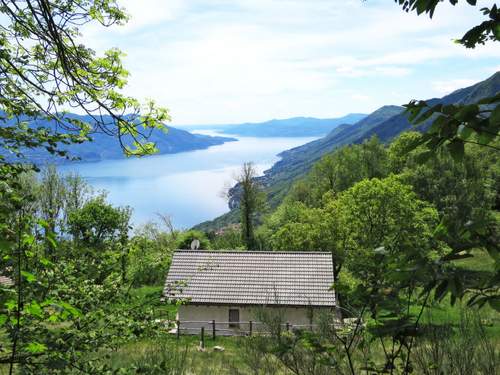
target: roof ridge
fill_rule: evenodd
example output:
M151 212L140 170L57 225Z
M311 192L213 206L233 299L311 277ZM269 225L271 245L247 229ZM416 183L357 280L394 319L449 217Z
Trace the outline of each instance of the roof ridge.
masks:
M236 250L201 250L181 249L177 249L173 252L179 252L202 253L226 253L247 254L249 253L254 254L323 254L332 254L328 251L272 251L268 250L264 251L258 251Z

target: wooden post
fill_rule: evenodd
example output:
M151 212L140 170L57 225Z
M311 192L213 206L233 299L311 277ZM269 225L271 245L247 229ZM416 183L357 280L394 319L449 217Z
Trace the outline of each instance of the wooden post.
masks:
M180 321L178 320L176 320L177 330L177 339L181 338L180 337Z
M290 324L288 321L286 324L286 331L288 332L290 328Z
M249 336L252 336L253 326L252 321L249 321Z
M205 328L203 325L201 328L201 335L200 346L203 350L205 347Z
M216 324L215 320L212 320L212 337L214 341L216 338Z

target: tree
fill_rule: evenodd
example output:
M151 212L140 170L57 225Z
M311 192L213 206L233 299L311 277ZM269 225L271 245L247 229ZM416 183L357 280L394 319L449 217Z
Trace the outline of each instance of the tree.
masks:
M67 217L69 213L78 209L82 208L83 205L88 202L93 192L92 187L79 175L75 173L71 173L66 175L64 179L65 189L65 200L64 205L65 217L65 221L67 221Z
M151 100L143 105L133 98L122 94L121 89L125 86L128 74L121 62L121 51L114 49L106 51L103 56L98 57L93 50L79 42L81 27L89 23L98 23L105 27L126 22L127 18L125 11L117 5L115 1L55 0L21 1L15 0L4 0L0 5L2 20L0 34L0 148L22 158L24 148L45 148L48 152L67 157L67 152L60 149L58 145L89 140L91 132L97 131L116 136L128 155L151 153L155 151L154 144L146 142L152 129L164 129L162 122L169 119L167 109L157 108ZM14 173L19 173L27 167L12 166L1 153L0 160L0 172L5 178ZM88 122L70 115L64 111L77 106L90 117ZM38 122L33 126L29 125L30 119Z
M500 33L498 30L498 26L500 26L500 14L496 5L493 5L491 9L484 7L480 9L484 16L487 16L487 20L467 31L461 38L456 40L456 42L468 48L474 48L479 44L484 44L488 41L500 41ZM425 13L429 15L432 18L439 4L447 0L435 0L431 1L425 0L394 0L407 12L413 11L419 15ZM465 0L470 6L477 6L477 0ZM449 3L454 6L458 4L459 0L448 0Z
M339 234L338 238L340 242L336 245L342 248L345 255L345 265L355 278L362 282L365 291L371 288L376 288L378 293L384 288L397 288L398 283L391 284L394 280L385 281L397 267L408 267L404 264L417 259L424 261L429 260L436 255L433 237L433 229L438 223L438 215L436 210L429 204L418 199L410 186L402 184L395 175L382 180L378 179L364 180L358 183L348 190L341 194L337 200L332 200L325 208L335 219ZM417 277L426 277L423 275L413 275Z
M322 157L318 162L314 164L310 173L302 180L294 184L287 199L295 199L303 202L312 207L318 207L322 204L322 199L325 193L329 192L337 194L351 187L356 183L366 178L382 177L386 177L388 173L387 153L384 146L375 135L361 144L349 145L340 148Z
M436 278L432 264L443 252L443 245L434 239L434 229L438 222L438 212L429 204L418 199L410 186L402 184L395 175L385 179L364 180L356 184L327 205L326 209L331 211L336 220L341 242L337 245L343 247L345 258L344 266L339 278L341 284L346 271L355 278L354 287L347 296L343 295L345 301L359 308L359 318L363 318L365 311L369 313L368 330L373 337L381 341L382 345L387 338L390 347L384 350L384 362L377 365L378 359L372 358L376 372L393 372L397 364L401 366L403 375L411 372L410 356L417 327L430 295L430 290L424 290L422 299L419 295L422 287L426 286L429 281ZM343 343L348 357L351 344L346 345L346 338L335 336ZM420 305L416 314L409 306ZM349 360L352 373L354 367Z
M262 229L266 231L270 248L273 250L316 251L329 251L332 243L331 233L333 229L329 224L322 209L320 208L309 208L304 203L295 201L286 201L277 208L275 212L270 215L266 218Z
M427 120L432 119L432 124L426 131L425 135L410 147L412 148L426 144L429 156L439 148L445 146L456 160L460 160L464 153L464 144L468 143L477 144L495 149L500 152L498 147L490 144L498 138L500 130L500 93L483 99L476 103L468 104L441 104L431 105L424 101L414 100L406 105L410 120L417 126ZM468 48L474 48L479 45L483 45L488 41L496 42L500 41L500 11L495 3L491 8L484 7L480 10L487 19L469 30L456 42ZM428 14L432 19L437 7L445 0L395 0L405 11L420 14ZM465 0L471 6L477 6L477 0ZM459 0L448 0L449 4L456 5Z
M265 200L265 196L261 189L260 185L256 181L257 174L252 163L244 163L244 164L239 175L236 179L240 187L241 191L239 206L241 212L242 234L243 239L248 250L252 250L256 249L256 243L254 229L256 217L259 211L263 208Z
M163 283L166 273L169 269L172 253L176 244L176 236L167 225L166 231L157 223L152 222L144 225L135 230L133 236L130 241L130 252L128 256L128 275L133 286L152 285L158 285ZM160 218L165 218L165 215Z
M407 145L422 137L421 133L409 132L401 135L390 144L388 152L393 171L401 174L402 181L412 186L419 198L433 204L437 209L443 222L447 222L448 236L447 242L452 248L460 243L460 232L467 223L477 223L490 221L491 211L494 207L498 192L497 182L500 177L498 169L500 155L496 151L474 145L468 145L461 162L455 161L447 149L437 150L432 159L422 163L419 158L426 152L425 147L419 147L411 152L407 153Z
M190 230L180 234L176 240L176 247L179 249L191 249L191 244L193 240L200 240L200 245L199 249L205 250L210 248L210 243L206 236L203 232L195 230Z
M107 242L118 240L122 237L127 235L131 213L130 208L116 208L104 201L104 197L100 196L92 199L81 208L73 211L69 215L68 223L70 233L72 233L76 241L86 246L97 248L101 247Z

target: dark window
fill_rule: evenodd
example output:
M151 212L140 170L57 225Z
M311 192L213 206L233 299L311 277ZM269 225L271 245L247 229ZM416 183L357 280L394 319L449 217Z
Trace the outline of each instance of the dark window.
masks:
M239 328L239 320L240 322L239 314L239 310L237 309L229 309L229 327L232 328Z

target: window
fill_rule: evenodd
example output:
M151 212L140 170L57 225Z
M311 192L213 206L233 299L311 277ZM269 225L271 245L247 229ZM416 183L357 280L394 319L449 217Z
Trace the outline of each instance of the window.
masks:
M239 314L239 310L237 309L229 309L229 327L232 328L239 328L239 320L240 322Z

